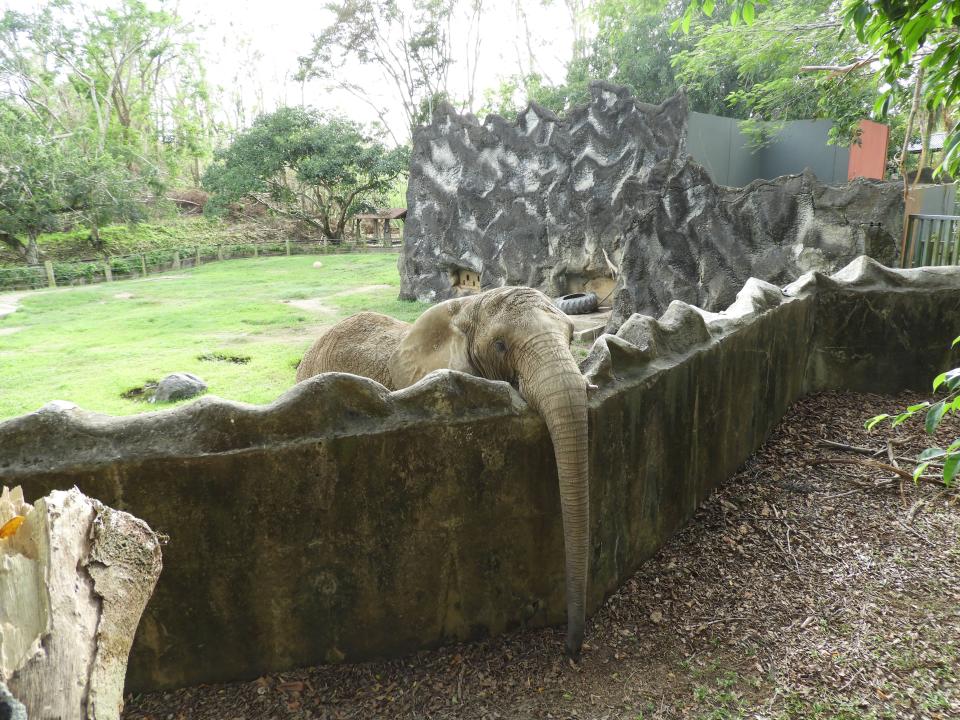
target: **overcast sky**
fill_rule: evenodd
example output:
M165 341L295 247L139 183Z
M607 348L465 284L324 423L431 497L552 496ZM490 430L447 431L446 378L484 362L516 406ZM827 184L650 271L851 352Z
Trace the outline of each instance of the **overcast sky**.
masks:
M213 84L224 88L225 99L240 94L248 114L261 104L269 111L282 104L299 104L302 100L323 110L338 111L365 123L376 119L368 108L348 96L325 92L318 80L302 86L292 79L298 68L297 59L311 50L314 38L331 19L321 2L300 2L293 0L169 0L164 5L177 8L180 16L196 25L204 42L208 76ZM571 22L563 0L525 2L521 0L485 0L481 24L481 60L477 75L477 107L482 103L484 89L497 87L499 78L519 72L518 54L525 66L529 55L517 7L519 1L531 31L531 42L538 65L537 70L556 83L563 79L565 62L569 57L573 36ZM389 108L388 120L398 137L406 136L404 116L393 98L385 93L378 100L379 106ZM461 61L451 69L449 87L454 96L467 96L466 72ZM375 71L352 67L351 78L373 88L383 87ZM460 58L466 43L467 21L462 19L453 23L454 48ZM0 9L12 8L30 12L45 4L37 0L0 0ZM79 5L98 8L116 4L115 0L74 1ZM160 7L160 0L147 0L149 5Z

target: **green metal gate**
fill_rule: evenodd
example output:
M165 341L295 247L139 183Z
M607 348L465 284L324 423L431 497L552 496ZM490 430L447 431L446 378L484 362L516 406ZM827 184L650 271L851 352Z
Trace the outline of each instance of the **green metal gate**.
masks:
M960 265L960 215L915 214L908 216L908 220L900 266L906 268L935 265Z

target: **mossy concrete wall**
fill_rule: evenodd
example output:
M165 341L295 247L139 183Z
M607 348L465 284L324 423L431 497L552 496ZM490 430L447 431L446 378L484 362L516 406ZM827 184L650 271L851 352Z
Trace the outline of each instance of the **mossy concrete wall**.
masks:
M0 481L23 486L29 498L77 485L85 494L138 516L169 537L159 584L142 620L130 662L128 688L138 690L238 679L319 662L352 661L407 652L457 639L477 638L517 628L562 622L565 616L561 523L552 447L543 422L508 385L442 370L404 391L390 393L374 382L348 375L327 374L295 387L270 406L248 406L211 398L169 411L118 419L58 405L0 424ZM698 503L755 451L795 399L822 388L886 390L927 386L932 373L945 367L948 342L960 331L960 268L891 271L863 258L831 278L811 273L784 290L752 279L727 311L714 314L677 302L658 320L635 314L614 335L603 335L582 367L597 388L590 399L592 555L589 605L591 610L692 515Z

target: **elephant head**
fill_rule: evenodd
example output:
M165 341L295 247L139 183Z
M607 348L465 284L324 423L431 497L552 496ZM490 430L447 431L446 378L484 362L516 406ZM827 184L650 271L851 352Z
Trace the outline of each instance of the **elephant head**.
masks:
M448 368L515 384L530 406L544 418L553 443L558 472L564 534L567 612L568 621L566 647L571 656L578 659L583 641L589 540L587 384L569 348L574 325L543 293L529 288L505 287L468 297L446 301L427 310L410 328L389 361L389 371L396 388L407 387L435 369Z

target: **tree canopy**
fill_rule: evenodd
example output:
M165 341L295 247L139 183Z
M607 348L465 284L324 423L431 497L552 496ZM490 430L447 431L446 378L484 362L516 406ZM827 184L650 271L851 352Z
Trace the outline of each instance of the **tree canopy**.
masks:
M831 62L805 67L809 71L826 73L827 81L856 84L855 76L864 72L874 72L876 82L871 89L878 98L873 107L876 117L888 117L894 113L906 117L903 147L899 156L900 171L904 174L907 144L912 140L916 123L922 125L923 153L920 160L921 168L928 152L930 135L935 123L946 121L950 128L940 166L953 174L960 170L960 135L957 124L948 121L960 98L960 5L950 0L907 0L903 2L868 0L845 0L838 9L831 5L829 21L836 43L847 43L856 51L840 54ZM778 5L766 0L691 0L676 25L688 31L697 14L711 15L719 4L729 11L732 26L742 21L751 26Z
M341 238L348 214L371 208L388 191L397 177L407 169L408 149L404 146L388 150L379 140L367 136L358 124L339 117L328 117L314 110L288 107L258 118L249 129L238 134L230 146L218 152L203 178L203 185L213 193L209 206L212 212L242 200L255 202L281 215L296 219L317 228L330 238Z

